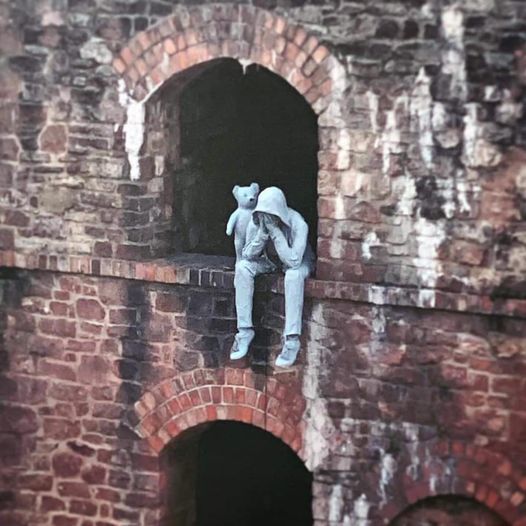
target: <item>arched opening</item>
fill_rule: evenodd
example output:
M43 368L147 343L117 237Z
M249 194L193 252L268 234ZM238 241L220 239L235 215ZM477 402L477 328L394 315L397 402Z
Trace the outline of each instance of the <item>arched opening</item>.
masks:
M501 517L484 505L472 499L456 495L445 495L424 499L407 508L391 522L391 526L421 526L425 525L442 526L507 526L507 523Z
M308 103L286 80L258 64L244 67L235 59L218 59L197 66L177 75L158 91L148 103L146 130L152 137L147 146L152 156L158 158L164 181L163 199L171 217L165 217L165 235L172 254L191 253L226 256L234 255L233 240L225 235L226 221L237 206L231 191L235 185L247 186L256 181L262 189L269 186L278 186L284 191L290 206L300 212L309 224L311 246L316 249L317 223L318 128L316 115Z
M163 526L218 526L269 526L312 526L311 500L312 476L303 463L289 447L269 433L253 426L233 421L217 421L192 428L165 448L162 457L163 472L166 478Z

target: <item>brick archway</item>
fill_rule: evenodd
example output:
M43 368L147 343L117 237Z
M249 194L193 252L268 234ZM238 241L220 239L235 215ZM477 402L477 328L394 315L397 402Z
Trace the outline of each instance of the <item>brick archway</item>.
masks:
M135 404L135 432L148 442L151 448L158 454L165 445L185 430L202 423L220 420L233 420L253 425L269 432L284 442L302 458L305 400L294 388L292 384L281 382L275 378L267 378L244 369L227 368L225 369L198 369L165 381L143 395Z
M349 78L343 65L317 37L287 18L250 5L221 4L196 6L191 8L180 6L170 15L133 37L113 60L113 66L119 79L119 99L126 113L123 117L124 146L130 169L129 178L135 181L143 179L143 171L154 164L152 159L144 160L145 107L153 95L173 78L195 66L226 58L237 59L242 65L259 64L286 80L307 102L318 117L318 140L317 213L318 219L336 220L345 218L348 204L344 198L351 167L352 133L344 119L344 104ZM330 235L333 239L318 240L318 257L327 258L333 246L339 243L335 228ZM317 277L322 279L330 273L330 266L319 260ZM124 245L123 251L127 253L139 250L133 245ZM164 255L163 246L154 253ZM145 180L153 176L147 173Z
M514 466L512 462L502 454L491 452L481 447L458 441L442 441L426 447L419 457L422 461L420 468L421 476L415 480L408 475L404 475L403 486L404 502L388 503L379 513L387 525L408 507L424 499L444 495L458 495L473 499L496 513L512 526L526 526L526 475Z
M218 58L234 58L240 61L260 64L284 78L302 94L318 114L329 105L334 87L332 71L339 65L327 48L300 26L290 23L287 19L256 7L245 5L223 4L212 6L199 6L188 10L180 9L173 15L169 16L132 38L113 61L113 66L124 82L126 90L135 101L142 101L173 76L193 66Z

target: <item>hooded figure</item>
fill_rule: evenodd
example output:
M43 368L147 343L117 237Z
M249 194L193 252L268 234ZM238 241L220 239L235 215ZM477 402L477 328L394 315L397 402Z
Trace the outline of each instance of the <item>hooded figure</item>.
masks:
M305 280L314 268L314 254L307 241L308 235L308 225L300 214L287 206L285 195L279 188L269 187L260 194L250 222L247 229L246 242L242 252L242 259L236 263L234 284L235 288L238 332L235 338L230 357L234 360L245 356L254 337L252 314L254 287L254 279L257 275L274 271L280 265L285 273L285 327L284 331L285 341L282 351L275 362L278 367L288 367L294 363L300 347L300 340Z

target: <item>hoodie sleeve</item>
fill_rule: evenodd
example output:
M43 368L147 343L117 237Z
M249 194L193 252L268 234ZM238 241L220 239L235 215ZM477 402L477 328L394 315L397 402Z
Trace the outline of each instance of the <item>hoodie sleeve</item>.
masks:
M242 253L243 258L250 260L257 258L263 253L269 236L260 228L251 221L250 222L247 229L246 240Z
M290 246L286 238L280 227L273 229L270 235L277 253L281 261L289 268L296 269L301 265L307 244L308 232L308 226L306 222L302 220L296 220L292 226L292 242Z

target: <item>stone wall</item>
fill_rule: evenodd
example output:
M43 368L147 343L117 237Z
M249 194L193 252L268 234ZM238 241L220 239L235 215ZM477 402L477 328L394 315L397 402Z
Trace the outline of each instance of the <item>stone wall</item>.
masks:
M524 116L526 9L521 0L292 2L174 4L160 0L13 1L0 5L0 231L1 303L0 522L10 525L101 526L154 523L160 511L159 454L185 430L216 419L238 420L266 429L294 449L313 473L314 516L317 525L378 525L413 520L409 505L436 495L453 494L479 502L465 513L522 526L526 524L525 424L525 225ZM289 81L318 114L319 140L317 275L308 284L302 352L297 367L280 373L271 366L280 346L284 284L274 276L260 282L256 307L258 336L249 359L237 365L226 360L235 325L231 274L222 261L183 257L151 261L171 254L172 211L167 198L177 191L162 162L166 152L166 127L158 126L156 95L169 84L195 73L198 65L223 56L260 64ZM415 512L438 516L433 507Z

